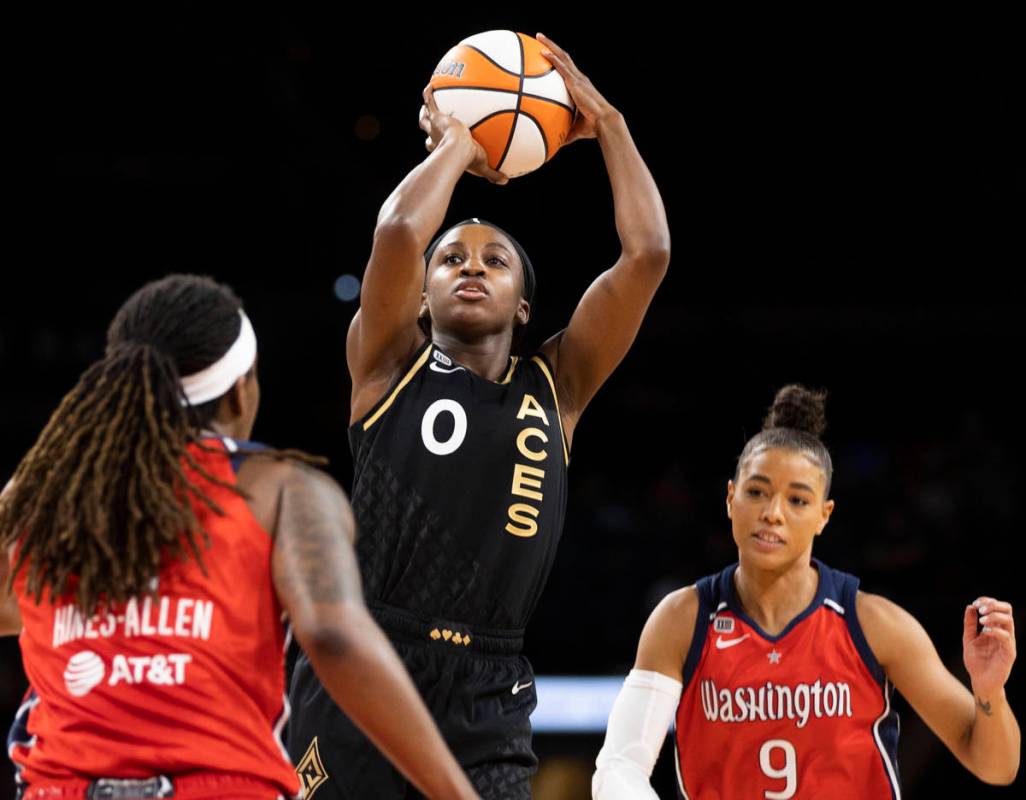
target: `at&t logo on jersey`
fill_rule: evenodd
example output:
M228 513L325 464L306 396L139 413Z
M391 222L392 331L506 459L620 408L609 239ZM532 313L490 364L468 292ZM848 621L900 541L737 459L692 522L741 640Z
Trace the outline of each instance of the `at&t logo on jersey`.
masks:
M172 653L167 655L135 656L116 655L112 658L107 685L113 687L123 684L135 685L144 684L163 686L183 685L186 679L186 667L193 660L190 654ZM68 693L75 697L85 697L108 676L105 661L93 651L81 651L70 658L63 675Z

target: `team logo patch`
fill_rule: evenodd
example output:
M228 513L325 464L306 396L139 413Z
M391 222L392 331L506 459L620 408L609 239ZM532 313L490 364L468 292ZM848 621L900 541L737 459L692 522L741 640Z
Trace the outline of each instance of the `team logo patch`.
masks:
M296 768L297 774L300 780L302 790L302 796L307 799L312 797L317 788L327 781L328 777L319 753L318 740L316 735Z
M68 692L75 697L83 697L99 684L105 676L106 668L101 657L90 651L81 651L70 658L63 675Z
M718 616L714 618L714 630L716 633L727 634L734 633L735 621L733 617Z
M449 357L435 349L432 354L434 358L445 366L452 366L452 361Z

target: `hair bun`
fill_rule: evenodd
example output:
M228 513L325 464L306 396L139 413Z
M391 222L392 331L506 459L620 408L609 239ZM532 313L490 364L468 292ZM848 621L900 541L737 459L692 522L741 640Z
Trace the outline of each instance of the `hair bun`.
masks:
M799 384L791 384L780 389L776 394L773 404L763 422L763 430L774 428L790 428L808 433L819 439L826 428L825 405L827 391L813 391Z

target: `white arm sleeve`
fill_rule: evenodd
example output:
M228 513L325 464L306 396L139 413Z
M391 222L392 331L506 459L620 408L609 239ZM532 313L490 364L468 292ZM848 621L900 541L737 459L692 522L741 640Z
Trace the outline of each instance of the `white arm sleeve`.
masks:
M652 771L666 736L669 725L678 706L683 686L681 682L657 672L632 669L611 710L605 741L596 761L597 768L592 780L592 795L595 800L659 800L649 782Z

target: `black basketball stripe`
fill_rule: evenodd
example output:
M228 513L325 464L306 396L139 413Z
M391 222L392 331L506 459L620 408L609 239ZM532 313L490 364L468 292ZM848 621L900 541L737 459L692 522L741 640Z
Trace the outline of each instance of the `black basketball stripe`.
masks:
M465 85L458 85L454 86L438 87L433 90L436 93L452 90L461 90L488 91L506 94L519 94L516 90L483 86ZM522 96L557 105L565 109L573 116L576 112L575 108L549 97L538 95L528 92L520 92Z
M510 75L520 77L517 73L507 69L490 57L486 52L475 46L468 44L461 43L461 46L466 47L477 52L491 63L497 68L503 72ZM514 33L521 50L521 73L523 70L523 64L524 64L522 44L518 35Z
M469 131L473 131L477 127L494 117L504 114L512 114L514 113L513 109L503 109L492 113L491 113L482 118L469 127Z
M520 114L530 120L537 128L542 140L545 155L543 163L549 159L547 140L543 126L540 123L533 115L526 111L522 111Z
M518 94L517 90L509 89L502 89L493 87L481 86L469 86L459 85L457 86L438 87L432 91L436 93L451 90L468 90L489 91L508 94Z
M538 95L527 92L522 93L523 97L526 97L553 104L558 106L564 109L573 116L576 112L575 108L548 97Z
M520 111L524 81L525 55L522 41L519 34L515 34L520 54L520 68L519 83L516 107L514 111L514 118L511 125L509 135L505 147L497 165L496 170L501 172L501 168L505 161L512 143L517 123L517 118L521 112Z

